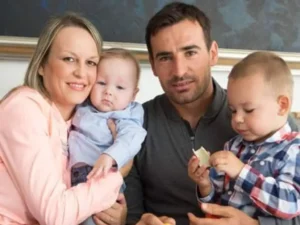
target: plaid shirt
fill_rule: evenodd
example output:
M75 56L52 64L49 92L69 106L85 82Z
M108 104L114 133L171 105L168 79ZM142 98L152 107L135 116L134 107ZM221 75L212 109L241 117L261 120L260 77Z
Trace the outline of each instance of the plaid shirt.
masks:
M290 125L286 125L262 143L256 143L244 141L241 136L237 136L225 144L225 150L231 150L245 165L236 180L233 180L223 173L219 172L212 168L210 172L210 176L213 184L213 190L207 197L201 198L197 192L199 202L217 202L223 205L229 205L239 209L256 218L260 216L270 215L285 219L292 218L300 214L300 134L296 132L291 132Z

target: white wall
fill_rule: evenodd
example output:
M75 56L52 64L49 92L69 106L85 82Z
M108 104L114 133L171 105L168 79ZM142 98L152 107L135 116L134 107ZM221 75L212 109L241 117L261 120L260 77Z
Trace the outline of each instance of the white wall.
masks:
M29 61L6 60L0 59L0 98L13 87L22 84L24 75ZM158 79L152 74L151 68L149 64L141 64L142 71L140 85L140 91L137 97L137 101L141 102L141 103L146 101L163 92L160 86ZM292 112L300 112L300 70L293 70L292 72L294 76L295 87L294 88L294 102L292 108ZM227 81L227 76L231 68L230 66L216 66L212 68L212 74L222 87L226 87Z
M28 61L22 61L2 60L0 58L0 98L11 89L11 88L20 84L22 84L24 75L27 67L28 65Z

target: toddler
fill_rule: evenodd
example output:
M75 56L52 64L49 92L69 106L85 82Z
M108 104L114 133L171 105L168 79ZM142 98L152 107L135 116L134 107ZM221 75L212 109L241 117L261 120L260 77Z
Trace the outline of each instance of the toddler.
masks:
M214 202L235 207L255 218L262 215L272 215L284 219L290 219L300 214L300 137L298 132L292 132L287 120L292 103L293 87L293 81L291 73L285 61L275 54L268 52L256 52L251 54L234 66L229 76L228 83L228 102L232 115L232 127L239 135L226 143L223 151L219 151L211 155L210 162L211 167L210 172L206 166L197 166L199 162L195 156L191 158L188 168L190 177L197 185L197 194L199 202Z

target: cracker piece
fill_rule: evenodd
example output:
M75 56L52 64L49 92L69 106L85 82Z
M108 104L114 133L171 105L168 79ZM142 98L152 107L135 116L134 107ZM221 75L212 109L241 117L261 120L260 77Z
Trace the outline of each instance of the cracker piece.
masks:
M210 154L204 147L200 147L199 149L195 151L193 148L193 151L195 155L199 160L199 166L205 166L210 167L209 158L210 160Z

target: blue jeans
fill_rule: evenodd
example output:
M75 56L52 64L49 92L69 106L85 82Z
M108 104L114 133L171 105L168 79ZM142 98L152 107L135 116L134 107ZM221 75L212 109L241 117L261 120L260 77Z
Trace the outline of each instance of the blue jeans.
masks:
M71 170L71 185L74 186L80 183L86 182L87 180L87 176L89 173L93 168L93 167L88 165L84 165L84 166L73 168ZM95 225L94 221L93 221L92 217L87 218L85 221L80 224L82 225ZM124 192L126 187L125 183L123 183L120 189L120 193L122 193Z

